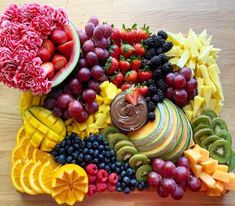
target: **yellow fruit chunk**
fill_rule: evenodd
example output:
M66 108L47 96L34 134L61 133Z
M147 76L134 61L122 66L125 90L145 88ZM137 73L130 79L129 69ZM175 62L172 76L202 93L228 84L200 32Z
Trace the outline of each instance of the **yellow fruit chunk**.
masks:
M202 156L202 155L193 149L189 149L185 151L184 152L184 156L188 158L191 164L196 164L201 160Z
M214 173L217 168L218 164L218 161L213 159L209 159L209 160L201 162L201 164L203 168L203 169L206 173L210 174Z
M33 152L36 148L30 143L29 142L26 146L25 152L27 160L28 159L29 160L33 159Z
M214 188L216 183L216 182L210 175L205 172L202 172L199 176L199 177L201 180L202 181L210 188Z
M16 145L13 150L11 154L11 161L13 165L16 160L22 160L20 161L25 162L27 160L26 151L25 153L26 147L26 145L25 144L21 145Z
M12 183L16 190L23 193L25 192L20 182L20 174L22 169L24 165L24 163L19 159L15 161L11 169L11 179Z
M202 156L201 161L205 161L209 160L209 151L203 148L200 148L200 153Z
M216 181L215 188L214 188L217 192L222 194L224 191L224 183L220 181Z
M40 161L37 161L31 168L29 172L29 177L28 175L30 187L37 193L39 194L43 194L44 192L41 188L39 184L39 181L38 176L40 168L42 164Z
M225 172L222 171L217 169L213 174L212 177L217 180L221 181L225 183L229 183L230 177L229 173Z
M230 183L225 183L225 188L226 190L230 190L235 191L235 174L233 173L228 173L230 177L229 182Z
M199 96L195 96L194 100L193 113L193 117L196 117L199 109L200 109L204 101L204 98Z
M88 178L86 173L84 169L77 165L73 164L68 164L59 168L55 173L52 180L52 192L51 194L52 196L58 204L64 204L73 205L77 202L81 202L84 198L88 190Z
M32 158L34 162L36 162L40 161L42 163L46 162L50 158L50 154L40 151L42 150L36 149L33 151Z
M217 167L218 170L222 171L227 173L228 171L228 166L226 165L219 164Z
M24 138L26 134L25 133L24 126L21 126L17 133L16 138L16 143L19 144L21 143L23 136Z
M210 188L206 191L206 195L209 196L221 196L221 193L217 190L214 188Z
M191 166L191 169L193 173L196 177L199 177L203 170L203 167L201 165L197 164L194 165L193 163Z

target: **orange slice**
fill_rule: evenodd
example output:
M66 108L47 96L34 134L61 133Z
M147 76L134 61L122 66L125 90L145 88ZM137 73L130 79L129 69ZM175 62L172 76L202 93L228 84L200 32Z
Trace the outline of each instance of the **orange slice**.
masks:
M16 160L11 169L11 177L12 183L16 190L20 192L24 193L24 190L20 182L20 174L22 169L24 165L22 161L19 159L17 160Z
M16 142L17 144L21 144L22 138L25 137L25 131L24 126L21 126L18 131L16 137Z
M34 165L33 160L30 160L26 162L22 169L20 173L20 182L25 192L31 195L35 195L37 194L36 191L34 191L30 185L29 180L29 173L31 169Z
M32 158L34 162L40 161L41 163L45 163L50 158L50 154L48 153L46 153L38 149L36 149L33 151Z
M32 160L33 158L33 152L36 148L29 142L28 143L26 146L25 153L26 157L28 160Z
M23 163L27 160L26 153L25 154L26 145L24 144L20 145L22 144L18 145L16 145L13 150L11 154L11 161L13 165L15 161L16 163L16 160L20 159Z
M32 167L30 171L29 172L29 183L31 187L35 192L39 194L43 194L44 192L41 188L39 184L38 176L40 168L41 168L42 164L40 161L37 161Z

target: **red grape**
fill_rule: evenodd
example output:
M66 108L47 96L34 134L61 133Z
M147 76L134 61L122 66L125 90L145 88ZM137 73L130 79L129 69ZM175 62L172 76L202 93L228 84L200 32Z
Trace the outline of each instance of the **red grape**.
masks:
M94 30L93 35L96 39L100 39L104 37L104 34L105 30L104 25L100 25L96 26Z
M177 184L184 190L182 191L186 191L187 187L187 182L181 182Z
M190 176L190 177L187 182L188 187L191 191L198 192L201 188L201 183L199 179L193 176Z
M72 117L68 114L68 110L66 109L65 109L63 114L63 118L66 119L68 119Z
M161 186L158 186L157 189L158 195L163 198L165 198L169 196L169 193L164 190L163 189Z
M178 160L177 161L177 166L183 166L187 168L188 169L190 169L190 163L188 159L189 158L187 158L183 156L181 158L180 156Z
M188 100L190 100L194 99L194 98L197 94L197 89L190 91L187 92L188 96Z
M173 162L169 161L165 161L163 165L162 164L161 173L164 177L173 177L173 176L175 172L175 168L176 168Z
M101 92L100 91L99 83L93 80L90 80L88 84L88 86L91 90L92 89L97 93Z
M58 117L60 117L64 114L63 113L62 109L57 106L56 105L53 109L53 114Z
M188 96L187 97L187 93L185 89L181 89L179 90L175 90L174 97L174 98L176 101L177 102L182 102L186 101Z
M109 38L111 36L112 32L112 26L109 24L104 24L104 30L105 28L104 36L105 38Z
M94 90L92 89L87 89L84 91L83 92L82 96L84 101L89 102L91 102L95 100L96 98L96 94Z
M186 85L186 81L184 77L185 76L183 76L179 74L179 75L176 76L174 82L174 86L176 89L180 89L185 87Z
M188 101L187 103L187 100L183 101L182 102L180 101L175 101L175 103L178 107L182 108L187 105Z
M82 31L78 33L81 45L83 45L88 39L88 37L86 33Z
M109 51L105 49L104 50L104 60L108 59L109 57Z
M94 101L92 102L90 102L86 103L85 107L87 112L90 114L92 114L98 111L98 107L99 107L97 103Z
M82 68L78 71L77 76L78 80L81 82L85 82L89 80L91 75L91 73L89 69L87 68Z
M71 90L74 94L79 94L82 90L82 85L78 79L76 78L74 78L70 80L69 86Z
M79 68L87 67L88 66L86 62L85 58L80 58L79 61L79 65L78 63Z
M52 90L49 94L48 96L52 97L56 99L64 92L60 89L55 89L57 90Z
M109 45L108 42L109 41L105 38L103 38L95 40L95 47L102 48L103 49L107 49Z
M94 16L91 16L88 21L88 24L90 22L94 24L95 26L99 25L99 21L98 17Z
M165 80L166 84L170 87L174 86L175 80L175 74L174 73L170 73L166 75Z
M98 58L96 54L97 53L92 52L88 52L86 55L86 61L89 66L93 66L97 64L98 64Z
M85 53L92 52L95 50L94 42L92 40L88 40L86 41L85 41L82 47L82 51Z
M108 77L105 75L102 76L102 77L97 80L101 82L108 80Z
M99 81L102 76L103 78L104 72L104 71L102 67L98 65L96 65L92 67L91 71L91 75L93 79Z
M184 67L178 72L182 75L182 77L183 75L187 82L191 77L192 75L192 72L190 68Z
M75 100L71 102L70 102L68 106L68 114L71 116L76 118L77 117L78 117L83 109L83 108L80 102L76 100Z
M77 117L76 116L76 120L78 123L82 123L85 122L88 118L88 113L84 110L83 109Z
M176 167L174 175L174 179L178 182L182 182L187 181L190 175L190 173L188 169L186 167L182 166L177 166L179 167Z
M54 105L55 106L56 101L57 100L51 97L48 98L47 97L44 103L44 105L47 109L51 109L49 110L53 109Z
M176 184L174 180L171 178L163 178L161 182L161 185L162 189L168 193L170 193L174 192L176 188Z
M176 200L179 200L183 198L184 192L184 191L180 186L176 185L176 188L174 192L172 194L171 192L171 197Z
M87 36L91 38L93 35L93 33L95 26L93 23L89 22L88 22L85 27L85 31L87 35Z
M187 91L191 91L197 89L197 81L193 78L191 78L186 84L186 89Z
M168 87L166 93L166 97L171 100L172 100L172 99L174 95L174 89L172 87Z
M162 178L161 177L159 174L153 171L152 170L149 174L148 172L147 179L147 183L149 187L156 186L154 187L158 187L159 184Z
M164 160L163 160L159 158L155 158L157 159L153 159L151 165L152 163L152 169L156 172L160 173L161 170L164 163Z
M63 109L67 108L68 104L72 101L73 101L73 97L71 95L67 94L62 94L62 96L61 94L57 100L56 104L59 108Z
M103 49L101 48L95 48L95 52L98 58L98 59L103 60L105 59L105 53Z

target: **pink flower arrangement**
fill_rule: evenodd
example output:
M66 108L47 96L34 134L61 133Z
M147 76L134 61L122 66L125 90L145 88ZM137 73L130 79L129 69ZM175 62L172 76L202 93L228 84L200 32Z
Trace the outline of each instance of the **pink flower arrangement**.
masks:
M14 4L10 5L4 13L0 17L0 81L10 87L17 88L23 91L31 90L35 94L41 94L48 93L51 88L51 83L45 76L40 66L43 62L37 57L37 53L42 44L43 40L46 39L53 29L58 26L63 25L68 23L68 18L66 12L62 9L55 9L52 7L44 4L44 6L34 3L18 6Z

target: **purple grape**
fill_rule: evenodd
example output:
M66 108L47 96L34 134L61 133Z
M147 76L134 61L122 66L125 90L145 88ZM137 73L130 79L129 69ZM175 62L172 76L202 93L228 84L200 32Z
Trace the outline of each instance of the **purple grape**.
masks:
M79 37L81 45L83 45L85 41L89 40L88 39L88 37L86 33L82 31L78 34L79 36Z
M63 87L63 92L66 94L68 94L72 96L73 94L72 90L69 88L69 85L65 85L64 89Z
M109 51L105 49L104 50L104 60L107 60L109 57Z
M63 93L61 89L55 89L57 90L52 90L49 94L49 95L47 96L52 97L56 99Z
M102 67L98 65L96 65L92 67L91 71L91 75L94 80L99 81L100 81L100 80L103 76L105 72L104 71Z
M95 48L95 52L99 60L104 60L105 58L105 53L103 49L101 48Z
M63 114L63 118L66 119L70 119L71 117L69 114L67 109L65 109Z
M91 38L93 35L93 33L95 26L93 23L89 22L88 22L85 27L85 31L87 35L87 36Z
M104 24L104 30L105 28L104 36L105 38L109 38L111 36L112 32L112 26L109 24Z
M92 50L92 52L96 50L95 49L94 42L92 40L89 40L85 41L82 47L82 51L85 53L91 52Z
M88 66L86 62L85 58L80 58L79 61L79 65L78 63L79 68L87 67Z
M102 76L102 77L97 80L100 82L102 82L108 80L108 77L105 75Z
M177 166L183 166L187 168L188 169L190 169L190 163L188 159L186 157L182 156L183 157L179 157L179 159L177 161Z
M160 197L165 198L169 196L169 193L164 190L161 185L157 187L157 191Z
M104 25L100 25L96 26L94 30L93 35L96 39L102 39L104 36L105 28L104 30Z
M62 108L61 110L58 106L55 106L53 109L53 114L58 117L61 117L63 114Z
M90 80L88 84L88 86L91 90L92 89L97 93L101 92L100 91L99 83L93 80Z
M174 192L176 188L176 184L174 180L171 178L163 178L161 182L161 185L162 189L168 193L170 193Z
M95 40L95 47L102 48L103 49L107 49L109 45L108 42L109 41L105 38L103 38Z
M87 68L82 68L78 71L77 76L78 80L81 82L85 82L89 80L91 75L91 73L89 69Z
M92 114L98 111L98 107L99 107L97 103L94 101L92 102L90 102L86 103L85 107L87 112L90 114Z
M82 97L85 102L93 102L96 98L96 92L92 89L87 89L83 91Z
M46 108L50 110L53 109L54 105L55 106L56 101L57 100L51 97L50 97L46 99L44 103L44 105Z
M89 24L90 22L94 24L95 26L99 25L99 21L98 17L94 16L91 16L88 21Z
M201 187L201 183L199 179L193 176L190 176L190 177L187 182L188 186L188 187L191 191L198 192L199 191Z
M71 95L67 94L63 94L59 96L56 102L56 106L62 109L63 109L67 108L68 104L72 101L73 101L73 97Z
M172 198L176 200L179 200L183 198L184 192L184 191L180 186L176 185L176 188L174 192L172 193L171 194Z
M79 123L81 123L85 122L88 118L88 113L83 109L80 113L80 114L77 118L76 116L76 121Z
M83 109L83 108L80 102L76 100L75 100L71 102L70 102L68 106L68 114L72 117L79 117L80 114Z
M79 94L82 90L82 85L80 81L76 78L74 78L70 80L69 86L73 93L75 94Z
M98 64L98 58L96 54L97 53L92 52L88 52L86 56L86 61L89 66L93 66Z

